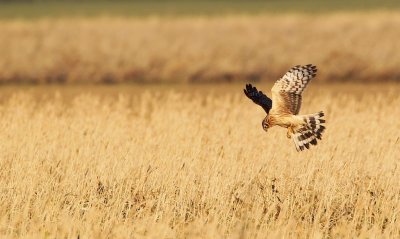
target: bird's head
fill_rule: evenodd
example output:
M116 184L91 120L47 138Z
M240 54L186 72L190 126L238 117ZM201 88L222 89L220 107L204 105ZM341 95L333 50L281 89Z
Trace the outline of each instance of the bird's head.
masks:
M262 120L262 125L263 129L267 132L270 126L268 119L268 117L265 117L263 121Z

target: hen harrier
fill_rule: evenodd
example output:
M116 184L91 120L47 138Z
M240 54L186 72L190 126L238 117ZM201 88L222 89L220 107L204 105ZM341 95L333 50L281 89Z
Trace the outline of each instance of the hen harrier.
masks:
M317 68L311 64L303 66L298 65L290 69L283 77L276 81L276 82L271 90L272 96L272 100L266 96L263 92L258 90L250 84L247 84L243 93L255 103L261 106L266 111L267 115L262 122L262 128L266 131L271 127L277 125L288 129L287 136L289 138L293 138L297 151L301 151L306 148L308 149L310 145L317 145L317 139L321 140L321 136L326 127L322 125L326 121L322 118L325 114L321 111L314 114L302 115L298 115L301 106L302 98L302 93L311 79L316 76Z

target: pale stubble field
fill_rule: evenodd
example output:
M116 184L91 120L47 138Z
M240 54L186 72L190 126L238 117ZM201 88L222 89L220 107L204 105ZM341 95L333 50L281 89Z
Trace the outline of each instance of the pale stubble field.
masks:
M0 99L0 176L1 180L0 209L0 237L9 238L123 238L272 238L278 237L323 238L395 238L400 236L399 216L400 210L400 158L399 122L400 107L399 85L311 85L305 92L302 113L326 111L327 128L322 141L310 150L298 153L283 129L275 128L266 133L260 128L264 112L244 96L241 85L210 85L181 87L149 86L104 87L100 90L50 87L40 90L40 87L11 88L3 87Z

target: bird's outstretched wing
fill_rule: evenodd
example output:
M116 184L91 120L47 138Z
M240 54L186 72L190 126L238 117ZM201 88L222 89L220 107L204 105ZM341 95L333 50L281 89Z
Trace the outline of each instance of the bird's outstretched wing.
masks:
M296 115L299 113L301 107L302 97L301 95L304 90L311 79L316 76L317 68L311 64L303 66L298 65L292 68L281 78L275 83L271 91L272 92L273 106L273 110L283 113L288 113Z
M256 87L254 87L250 84L246 84L246 89L244 89L244 91L245 95L249 98L255 103L261 106L265 111L268 114L270 110L272 107L272 100L265 95L262 91L258 91Z

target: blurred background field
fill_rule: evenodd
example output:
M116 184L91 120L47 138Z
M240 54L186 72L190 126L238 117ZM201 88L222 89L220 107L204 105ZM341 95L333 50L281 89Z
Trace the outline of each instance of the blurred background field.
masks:
M387 0L307 1L88 1L0 1L0 210L0 237L10 238L332 238L400 238L399 138L400 42L400 2ZM265 134L260 124L266 113L243 95L243 85L249 81L268 94L272 84L292 66L309 63L318 65L318 74L305 91L301 113L307 114L323 110L326 114L327 130L318 146L299 154L283 129L274 128Z
M198 17L171 18L161 17L139 19L135 18L55 19L47 19L31 21L6 21L0 22L1 33L0 46L2 54L0 61L0 82L7 83L116 83L120 82L157 83L179 82L190 83L246 81L275 81L294 65L312 63L318 66L319 70L318 82L327 81L396 81L400 79L399 67L400 59L400 42L395 40L400 34L400 16L396 13L373 13L320 15L226 16L212 18Z
M83 1L30 1L2 1L0 11L0 52L0 83L119 83L123 82L150 83L190 83L246 81L274 81L293 65L313 63L320 68L318 81L373 81L399 81L400 43L394 39L400 37L400 16L397 10L398 1L274 1L214 1Z

